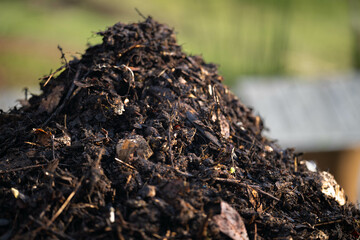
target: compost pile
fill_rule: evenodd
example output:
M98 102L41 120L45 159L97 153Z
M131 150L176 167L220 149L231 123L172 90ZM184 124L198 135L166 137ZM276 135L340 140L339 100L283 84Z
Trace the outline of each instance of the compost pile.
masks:
M173 30L149 17L143 22L127 25L119 23L99 33L103 38L103 43L88 48L81 58L69 62L41 82L42 94L23 102L23 107L0 114L0 239L229 239L356 239L359 235L360 212L351 203L343 203L323 192L323 173L309 171L299 155L290 149L282 149L273 142L262 136L263 124L260 117L253 115L252 110L243 105L223 84L215 65L206 63L199 56L187 56L177 44Z

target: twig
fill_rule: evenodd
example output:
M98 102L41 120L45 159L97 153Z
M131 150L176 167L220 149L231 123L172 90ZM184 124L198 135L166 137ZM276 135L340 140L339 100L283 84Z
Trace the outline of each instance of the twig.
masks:
M173 168L174 166L174 155L172 149L172 137L171 139L172 131L172 127L173 129L172 123L175 117L176 117L176 112L175 110L176 104L173 108L172 106L171 118L170 116L169 122L167 138L169 147L169 149L170 161ZM170 105L171 108L171 104L168 100L168 104Z
M174 160L173 160L174 158L172 148L172 144L171 133L172 123L170 122L169 124L167 137L169 148L168 153L169 151L171 165L174 167Z
M219 178L215 178L216 181L221 182L231 183L239 185L245 187L249 187L253 188L264 195L265 195L275 200L280 201L280 199L262 190L257 186L253 185L251 185L241 182L241 180L231 179Z
M115 157L115 160L128 167L134 170L136 170L136 168L129 164L123 161L118 158Z
M132 83L133 85L135 81L134 74L130 67L127 66L123 64L119 67L124 68L128 71L130 72L131 76L131 78L129 82L129 86L127 92L126 96L127 95L128 95L130 91L131 86L132 88Z
M144 20L148 19L140 12L138 8L135 8L135 10L143 19L144 17Z
M98 168L100 165L101 160L104 153L105 153L105 149L106 148L102 147L99 152L98 155L98 156L95 162L93 167Z
M119 53L118 52L118 57L121 57L122 56L129 51L136 48L142 48L146 46L144 45L134 44L136 45L133 45Z
M65 62L65 65L68 66L68 62L65 56L65 53L64 53L62 48L59 44L58 47L59 52L60 50L61 56L61 60L62 58Z
M64 68L66 68L64 67L68 65L65 64L63 65L56 70L48 76L47 80L46 81L43 86L44 87L45 87L55 74L60 71Z
M23 90L25 95L25 99L27 102L28 98L28 94L29 90L26 86Z
M130 67L127 66L123 64L121 66L122 68L126 68L131 74L132 78L130 81L130 82L134 82L134 74Z
M16 168L8 170L0 170L0 174L8 173L13 172L20 171L33 168L42 167L48 164L37 164L35 165L28 166Z
M171 168L173 169L179 174L183 176L191 178L192 177L194 177L194 175L190 173L181 171L182 170L177 169L174 167Z
M315 227L327 225L341 222L344 220L342 219L337 219L339 220L335 220L326 222L321 222L314 225Z
M67 206L70 202L72 198L73 198L80 187L84 178L84 176L82 176L82 177L78 183L77 184L75 188L72 193L71 193L63 204L53 216L50 221L45 225L48 227L49 227L63 211Z
M51 134L52 148L52 156L54 161L55 159L55 144L54 143L55 139L55 135L53 134Z

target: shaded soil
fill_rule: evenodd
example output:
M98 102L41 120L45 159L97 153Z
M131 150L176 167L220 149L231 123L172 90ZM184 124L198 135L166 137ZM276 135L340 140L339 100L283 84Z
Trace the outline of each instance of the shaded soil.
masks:
M246 231L250 239L358 239L360 212L350 203L341 206L336 200L322 193L323 181L319 171L310 172L299 155L291 149L283 149L262 135L264 126L261 119L239 101L222 82L215 65L205 63L201 57L185 55L177 43L172 29L149 18L143 22L127 25L119 23L100 33L104 43L88 48L82 58L73 60L60 67L57 76L50 76L41 82L42 94L22 102L24 107L0 114L0 239L230 239L247 239L235 238ZM235 227L231 230L223 230L224 218L235 216L237 223L233 226L240 226L242 222L236 214L242 217L246 230Z

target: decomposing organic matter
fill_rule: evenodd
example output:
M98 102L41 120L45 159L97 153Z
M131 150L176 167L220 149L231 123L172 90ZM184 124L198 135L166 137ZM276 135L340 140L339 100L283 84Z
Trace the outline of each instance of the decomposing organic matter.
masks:
M142 22L127 25L118 23L99 34L104 38L102 43L88 48L81 58L70 61L41 82L42 93L29 99L28 103L0 115L0 239L230 239L358 239L360 212L350 203L341 202L329 195L323 193L323 179L319 171L309 171L300 156L291 149L284 149L262 135L263 122L224 85L215 65L207 63L200 57L185 55L177 43L172 29L149 18Z

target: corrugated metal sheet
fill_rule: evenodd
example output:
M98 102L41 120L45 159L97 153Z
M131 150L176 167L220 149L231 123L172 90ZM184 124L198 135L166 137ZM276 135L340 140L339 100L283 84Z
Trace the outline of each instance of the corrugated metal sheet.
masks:
M295 147L300 150L307 151L322 151L343 149L351 147L355 145L360 145L360 75L348 75L318 79L279 78L247 78L242 80L235 90L241 100L246 104L253 107L256 113L263 117L266 125L270 130L267 134L270 138L278 139L280 144L287 147Z

